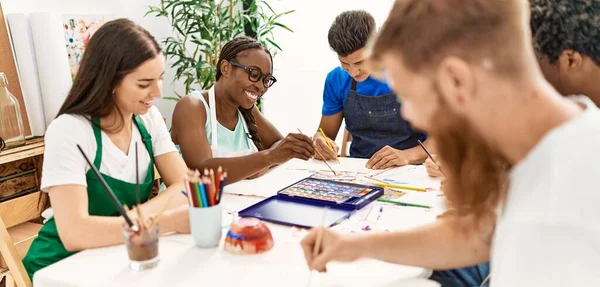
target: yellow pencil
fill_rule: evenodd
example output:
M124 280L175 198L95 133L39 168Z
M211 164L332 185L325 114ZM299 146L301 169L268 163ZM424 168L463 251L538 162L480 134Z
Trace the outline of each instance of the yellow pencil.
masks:
M385 183L377 183L374 185L381 187L385 187L402 189L411 190L422 192L426 192L426 190L425 188L421 188L409 186L400 185Z
M325 134L321 127L319 127L319 131L325 140L330 149L335 152L335 150L329 141L327 136ZM335 160L339 162L339 160L337 154L335 156Z

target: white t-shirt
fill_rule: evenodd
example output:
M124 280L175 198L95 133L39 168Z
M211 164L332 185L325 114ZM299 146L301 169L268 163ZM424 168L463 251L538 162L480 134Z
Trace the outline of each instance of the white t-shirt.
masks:
M600 110L586 97L582 102L588 107L582 114L549 132L540 142L511 172L510 178L511 182L506 202L499 216L493 241L491 268L491 286L600 286Z
M41 190L47 192L49 187L60 185L74 184L86 186L86 173L90 168L78 149L76 144L79 144L88 158L93 162L96 154L97 146L91 122L83 116L64 114L52 121L45 134L45 148L42 173ZM140 181L144 180L147 174L150 161L149 154L141 139L141 135L136 125L132 121L132 138L128 154L123 153L110 139L105 133L101 131L102 141L102 160L100 168L101 173L126 182L135 183L135 143L137 142L138 148ZM177 152L163 119L157 108L153 106L147 114L139 116L152 139L153 152L155 157L171 152Z

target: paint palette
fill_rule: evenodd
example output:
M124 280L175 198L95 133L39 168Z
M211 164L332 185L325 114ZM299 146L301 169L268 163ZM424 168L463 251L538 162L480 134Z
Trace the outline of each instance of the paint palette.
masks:
M239 215L243 217L252 217L275 223L306 228L321 226L332 226L347 218L354 212L362 208L383 195L383 188L375 186L321 179L308 177L280 190L277 194L261 201L240 211ZM329 207L326 218L323 220L323 210L325 206Z
M331 180L327 180L315 178L306 178L278 192L278 194L294 197L299 197L316 200L338 203L343 203L361 199L377 189L377 187L342 182Z

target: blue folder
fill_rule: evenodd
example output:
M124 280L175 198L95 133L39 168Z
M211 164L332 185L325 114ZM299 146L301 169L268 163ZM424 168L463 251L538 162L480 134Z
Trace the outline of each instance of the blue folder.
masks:
M330 227L349 217L354 212L362 208L383 195L383 187L363 185L308 177L278 191L276 195L259 202L239 212L241 217L254 217L262 220L285 225L307 228L321 226L323 218L323 208L328 205L329 209L326 214L325 226ZM332 196L341 196L336 200L331 200Z

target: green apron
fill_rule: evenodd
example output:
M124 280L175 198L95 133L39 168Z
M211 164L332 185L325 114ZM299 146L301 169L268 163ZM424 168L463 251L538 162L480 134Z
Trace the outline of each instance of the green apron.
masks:
M34 273L38 270L74 254L76 252L70 252L66 250L59 236L54 218L50 218L45 224L39 232L38 236L32 243L26 256L22 261L30 277L33 278ZM96 216L120 216L118 211L103 188L101 181L98 180L94 172L90 169L86 175L89 214ZM144 144L150 156L150 162L145 180L140 183L140 193L141 201L144 202L148 200L152 190L152 184L154 177L154 170L153 166L154 160L151 138L138 116L134 116L134 121L140 132ZM136 204L135 183L130 183L119 180L106 175L102 174L104 178L122 204L126 204L130 207ZM97 149L94 161L94 165L99 171L102 160L102 141L100 125L100 120L97 116L92 119L92 125L97 146Z

